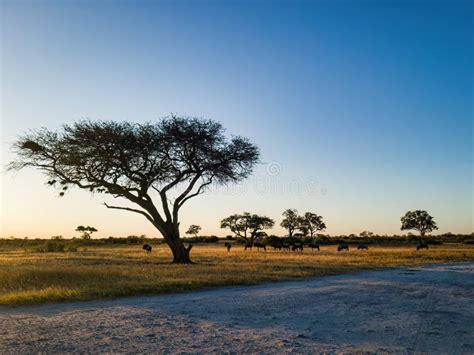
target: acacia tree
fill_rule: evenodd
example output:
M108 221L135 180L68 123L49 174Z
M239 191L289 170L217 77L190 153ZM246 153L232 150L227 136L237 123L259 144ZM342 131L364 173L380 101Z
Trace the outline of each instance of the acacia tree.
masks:
M295 230L298 229L300 224L301 220L296 209L287 209L281 214L285 217L284 218L280 224L280 226L288 230L288 237L292 237Z
M420 234L419 240L420 244L423 244L423 238L426 234L438 229L437 225L432 216L427 213L427 211L421 210L417 210L413 211L408 211L405 215L401 217L402 227L401 225L401 230L417 230Z
M270 218L265 216L261 216L254 214L250 214L249 212L245 212L242 214L235 214L221 220L221 228L227 228L231 230L234 234L244 240L246 244L253 246L254 242L260 238L266 235L263 231L265 229L271 229L274 225L274 221Z
M306 212L304 216L300 217L298 229L300 229L305 236L309 233L312 238L314 234L315 233L326 229L326 225L323 221L323 217L311 212Z
M198 235L201 229L202 228L198 225L190 225L187 231L186 230L186 234L191 235L193 235L195 237Z
M90 240L91 238L91 234L98 231L96 228L89 226L83 226L81 225L76 228L76 231L81 232L82 232L81 238L85 240Z
M127 122L99 121L81 121L65 126L58 132L42 129L20 137L14 145L18 157L8 168L16 170L31 166L42 171L49 178L48 185L60 187L62 196L68 187L76 187L89 190L93 193L103 193L132 202L136 207L104 205L108 208L128 211L142 215L160 232L173 253L173 263L191 263L189 253L192 246L186 247L180 237L179 224L179 211L186 201L202 193L211 183L222 184L239 182L250 174L259 157L259 149L247 139L238 136L227 139L221 124L216 121L172 116L153 123L140 124Z

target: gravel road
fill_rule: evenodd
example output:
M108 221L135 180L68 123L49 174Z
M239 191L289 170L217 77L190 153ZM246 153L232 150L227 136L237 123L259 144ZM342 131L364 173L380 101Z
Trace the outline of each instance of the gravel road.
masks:
M427 352L431 353L474 354L474 262L366 272L354 274L322 277L305 281L273 283L255 286L229 287L182 294L129 298L110 301L98 301L23 307L14 309L0 308L0 353L62 353L66 352L173 353L219 353L226 352L247 353L251 352L280 353L292 352L301 353L327 352L338 353L358 352L399 353Z

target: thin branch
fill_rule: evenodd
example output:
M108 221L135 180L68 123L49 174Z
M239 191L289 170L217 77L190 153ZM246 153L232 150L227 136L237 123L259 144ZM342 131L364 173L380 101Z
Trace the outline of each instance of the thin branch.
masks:
M104 201L104 204L107 208L112 209L124 210L134 212L140 214L144 216L154 225L156 225L156 224L152 217L147 213L143 211L136 209L126 207L114 206L110 206L106 203Z
M209 181L201 185L196 192L190 195L189 195L182 200L178 205L179 208L189 199L198 195L202 193L204 188L212 183L212 176Z

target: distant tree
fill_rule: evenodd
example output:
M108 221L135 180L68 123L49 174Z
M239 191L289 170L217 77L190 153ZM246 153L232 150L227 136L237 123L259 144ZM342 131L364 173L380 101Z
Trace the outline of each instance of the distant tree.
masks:
M280 226L288 230L288 237L292 237L295 230L298 229L301 220L296 209L286 209L282 214L284 218L280 224Z
M191 235L195 237L198 235L201 229L202 228L198 225L190 225L187 231L186 230L186 234Z
M368 231L364 231L360 233L360 236L365 238L369 238L373 236L373 232Z
M298 219L298 230L301 232L292 234L297 237L299 235L302 237L307 238L310 233L310 231L308 227L305 222L305 220L303 216L299 216Z
M98 193L105 193L117 198L122 198L134 204L136 208L104 205L108 208L128 211L142 215L160 232L173 253L173 263L190 263L191 245L187 248L180 237L179 211L186 201L203 193L211 183L223 184L239 182L250 174L259 157L259 149L245 138L239 137L226 138L222 125L215 121L173 116L154 123L139 123L104 121L81 121L66 126L59 132L43 129L20 137L14 145L18 158L10 164L9 169L17 170L27 167L37 168L49 178L48 185L61 188L60 197L72 186Z
M95 228L90 226L83 226L81 225L76 228L76 231L81 232L82 232L81 239L86 240L90 240L91 238L92 233L99 231Z
M267 234L262 234L263 230L272 228L274 225L274 221L270 218L265 216L261 216L254 214L250 214L249 212L245 212L242 214L235 214L221 220L221 228L227 228L231 230L234 234L244 240L246 244L249 244L253 246L254 242L260 239Z
M401 230L415 230L420 233L419 240L420 244L423 244L423 238L426 234L438 229L437 225L432 216L427 213L427 211L421 210L417 210L413 211L408 211L405 215L401 217L401 224L402 222Z
M299 230L306 236L309 234L311 238L319 231L326 229L326 225L323 221L323 217L311 212L306 212L304 216L300 217L299 222Z

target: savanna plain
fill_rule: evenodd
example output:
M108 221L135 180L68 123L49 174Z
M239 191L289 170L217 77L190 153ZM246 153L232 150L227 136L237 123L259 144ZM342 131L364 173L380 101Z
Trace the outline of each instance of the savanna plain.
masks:
M196 245L191 252L195 264L187 265L171 264L171 254L167 245L156 245L151 253L144 252L140 245L89 246L73 252L41 253L17 246L4 246L0 248L0 306L15 306L66 301L77 301L190 291L219 286L234 285L246 285L285 280L300 280L313 277L387 268L474 261L474 245L460 244L447 244L431 246L429 250L417 250L412 246L372 246L367 250L358 250L355 246L348 251L338 252L335 245L322 246L321 251L306 249L302 252L263 250L244 251L242 245L235 245L229 253L222 242L210 245Z

